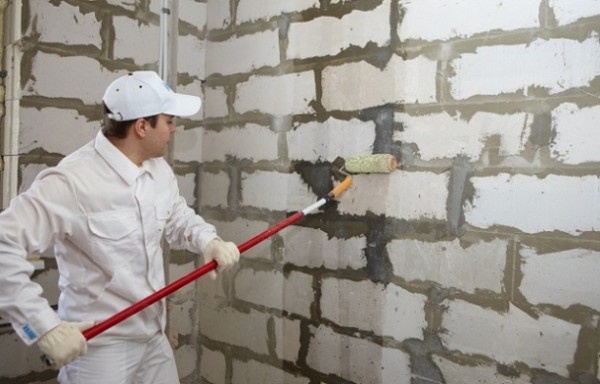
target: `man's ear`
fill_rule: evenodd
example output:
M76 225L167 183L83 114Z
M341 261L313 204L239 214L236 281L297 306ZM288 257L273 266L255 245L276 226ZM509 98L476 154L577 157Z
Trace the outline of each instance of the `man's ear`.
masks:
M138 137L143 138L146 136L148 125L148 121L142 118L138 118L133 124L133 128L132 126L134 132Z

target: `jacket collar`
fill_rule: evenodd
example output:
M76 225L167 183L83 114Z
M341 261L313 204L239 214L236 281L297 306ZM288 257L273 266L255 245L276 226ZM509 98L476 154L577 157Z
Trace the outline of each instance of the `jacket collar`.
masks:
M99 131L96 137L94 145L97 152L115 171L122 179L130 185L133 185L141 173L148 172L152 175L151 170L146 165L145 161L141 168L136 165L122 152L107 139L101 131Z

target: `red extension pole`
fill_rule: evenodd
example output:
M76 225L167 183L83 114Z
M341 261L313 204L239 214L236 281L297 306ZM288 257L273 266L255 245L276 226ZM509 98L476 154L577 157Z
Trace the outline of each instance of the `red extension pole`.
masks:
M89 340L103 332L146 308L209 272L217 268L218 264L214 259L212 261L184 276L176 280L136 303L128 307L105 320L98 323L83 332L84 337ZM304 217L303 211L299 211L238 246L239 253L242 253L288 226L294 223Z
M217 268L218 264L213 259L212 261L184 276L176 280L136 303L128 307L105 320L98 323L82 332L87 341L94 337L167 296L209 272ZM239 253L242 253L290 225L296 222L309 213L323 205L327 202L337 197L351 185L353 179L347 175L343 182L336 186L328 195L317 202L301 211L299 211L283 220L238 246Z

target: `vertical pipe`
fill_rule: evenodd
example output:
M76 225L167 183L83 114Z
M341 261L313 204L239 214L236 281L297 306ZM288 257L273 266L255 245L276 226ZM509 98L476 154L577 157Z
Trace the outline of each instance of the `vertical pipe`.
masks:
M168 59L171 55L172 40L169 35L175 35L174 39L178 36L177 29L177 14L173 15L171 7L172 3L176 3L177 0L162 0L160 15L160 34L159 57L159 77L172 86L175 91L177 81L173 81L171 68L175 68L174 72L176 73L176 61L172 67L169 65L173 62ZM170 252L170 248L167 242L163 239L162 243L163 253L163 265L165 273L165 282L169 284L169 273L171 256ZM167 149L165 156L166 161L172 166L174 162L174 149L173 144L174 140L170 140ZM171 310L169 301L166 300L167 321L166 332L168 337L171 338L171 328L168 313ZM174 30L170 30L170 19L172 20ZM173 4L173 8L178 9Z
M10 9L8 21L5 17L8 27L6 30L6 43L5 68L7 68L5 105L6 109L4 118L3 137L2 158L4 162L2 166L2 208L8 207L10 201L16 196L18 189L19 142L20 108L21 91L20 87L21 75L20 71L22 52L21 41L22 37L21 26L21 16L22 0L14 0L9 5Z
M177 0L162 0L160 19L160 40L159 63L159 76L172 87L175 92L177 83L177 60L176 55L178 31L178 5ZM174 161L173 149L173 140L171 140L168 145L166 157L167 162L172 165Z
M160 15L160 34L159 57L159 75L163 80L168 82L168 59L169 54L168 49L168 18L170 11L169 4L169 0L162 0Z
M178 26L179 15L178 8L179 0L171 0L169 11L169 14L171 22L169 26L167 34L168 38L169 53L165 58L167 65L168 71L166 75L169 83L175 88L177 87L177 76L178 72L177 59L178 40L179 34Z

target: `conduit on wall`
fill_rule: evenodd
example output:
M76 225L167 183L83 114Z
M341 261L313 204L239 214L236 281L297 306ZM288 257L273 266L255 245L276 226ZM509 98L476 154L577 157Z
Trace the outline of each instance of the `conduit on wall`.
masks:
M5 112L3 128L2 147L2 209L7 207L12 199L17 196L18 186L19 145L20 107L21 94L20 89L20 74L22 51L21 42L22 38L21 25L21 18L22 0L15 0L10 2L5 22L7 25L5 39L5 61L4 66L7 70L7 76L5 80L6 89L5 100Z
M177 56L178 18L178 0L162 0L160 14L160 25L159 64L159 76L172 87L175 92L177 81ZM170 251L169 245L163 239L163 264L165 272L165 282L169 282ZM165 158L169 164L173 165L174 161L174 140L170 140L168 144L167 151Z
M177 47L178 25L178 0L162 0L160 15L160 34L159 57L159 76L172 87L175 92L177 81ZM169 142L166 158L169 164L173 164L174 155L173 140Z
M169 51L168 42L168 18L170 13L169 0L162 0L161 8L160 13L160 34L159 57L159 75L164 81L168 81L168 72L169 68L167 59Z

